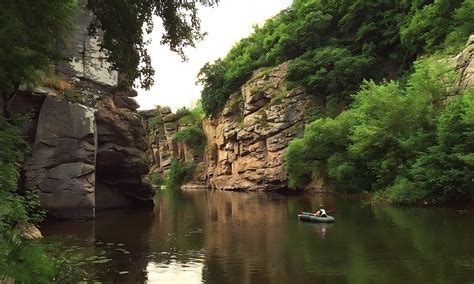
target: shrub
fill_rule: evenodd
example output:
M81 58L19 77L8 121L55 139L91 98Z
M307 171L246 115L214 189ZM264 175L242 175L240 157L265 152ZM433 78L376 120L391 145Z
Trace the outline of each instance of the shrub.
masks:
M176 142L181 142L187 144L185 145L193 146L197 146L203 143L205 137L202 128L198 126L194 125L180 129L173 137L173 141Z
M169 171L167 175L167 180L166 185L172 188L178 188L186 182L192 180L195 168L195 165L191 163L185 163L173 158L171 164Z
M156 188L160 188L161 186L165 184L166 181L160 176L162 175L156 174L152 176L151 177L150 181L152 185L152 186Z
M158 128L161 123L161 116L162 115L158 114L157 115L153 117L148 120L148 129L150 133L154 132Z
M35 223L41 221L43 215L38 210L38 199L36 195L32 193L21 195L17 194L17 184L20 169L27 146L23 138L22 132L19 126L24 123L24 119L8 121L0 115L0 228L0 276L8 276L20 282L29 283L49 283L53 277L53 272L52 263L45 255L41 246L34 242L22 240L14 230L15 226L19 223Z

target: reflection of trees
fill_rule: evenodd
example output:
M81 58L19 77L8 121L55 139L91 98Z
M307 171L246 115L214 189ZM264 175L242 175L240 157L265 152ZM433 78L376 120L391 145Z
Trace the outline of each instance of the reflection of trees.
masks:
M456 220L457 214L448 209L426 209L383 207L360 207L360 202L348 202L343 200L338 203L337 221L328 233L329 237L322 241L315 240L307 225L290 223L287 232L289 236L288 249L292 258L288 263L297 262L313 275L311 279L349 282L354 283L364 282L395 283L410 282L419 283L423 282L462 283L469 281L466 275L472 275L474 260L474 248L471 237L472 229L467 229L465 225L472 224L472 217L468 220ZM465 267L461 267L456 259L463 255L469 259L463 258Z
M406 265L405 269L412 271L422 280L427 279L444 283L463 283L472 281L472 278L463 278L467 275L474 275L474 247L472 243L472 237L474 220L473 215L463 216L448 208L441 208L423 209L409 208L377 207L373 209L377 220L388 220L397 229L391 230L391 242L399 244L395 248L399 254L404 254L412 257L411 262L404 262Z
M139 210L135 209L119 210L98 211L95 220L81 221L73 221L45 224L42 230L45 236L50 237L65 236L67 237L59 237L59 241L63 242L69 246L78 246L84 249L77 251L87 256L100 255L114 260L103 264L90 263L85 267L89 274L93 274L95 279L100 279L106 282L121 283L143 283L146 279L146 274L144 271L148 262L146 257L150 252L148 241L149 231L154 221L153 212L149 210ZM128 271L128 274L122 275L117 274L121 271Z

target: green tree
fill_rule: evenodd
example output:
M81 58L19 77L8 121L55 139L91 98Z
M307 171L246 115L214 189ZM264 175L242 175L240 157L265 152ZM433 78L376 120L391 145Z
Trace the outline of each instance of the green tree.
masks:
M148 41L145 40L143 32L144 27L147 34L151 33L154 27L153 16L161 19L164 30L160 43L167 45L185 59L184 48L188 46L194 47L197 40L201 40L205 34L200 31L200 20L198 14L198 6L212 6L217 4L218 0L180 1L169 0L88 0L88 7L97 17L90 27L91 34L97 34L100 28L104 33L101 45L108 55L107 60L112 64L112 68L119 71L123 76L123 85L132 86L137 78L141 82L141 87L148 89L154 84L153 77L154 73L147 47Z
M474 93L472 89L452 99L455 90L453 66L437 57L433 57L414 62L415 71L404 86L394 81L381 84L366 82L356 96L351 108L334 118L320 118L307 126L303 138L291 142L286 154L286 166L288 171L290 187L303 187L314 179L330 177L338 190L351 192L378 191L380 196L394 203L407 204L428 200L435 203L447 202L457 200L473 200L473 150L474 124L473 101Z
M413 187L422 189L425 194L423 197L435 203L457 200L465 201L474 199L474 90L472 89L455 98L440 115L437 126L437 143L428 150L425 154L418 158L410 172L413 179Z
M8 121L0 115L0 228L0 277L9 277L23 283L51 283L55 273L52 261L46 257L44 250L41 246L31 241L22 240L14 230L15 226L20 223L35 223L41 220L42 215L38 213L37 200L33 194L21 195L17 194L17 182L20 175L20 169L27 146L26 142L24 141L22 131L20 126L23 120L18 120Z
M20 0L16 1L1 1L0 7L0 89L5 96L11 94L20 83L34 83L38 76L38 71L47 70L52 60L56 58L54 52L54 45L69 28L76 6L76 0L41 0L35 1Z
M291 62L288 72L288 80L294 84L303 86L313 93L324 96L331 95L342 100L347 99L348 95L357 90L361 82L366 78L368 79L372 77L370 68L374 60L372 58L361 55L352 55L349 50L343 48L331 47L316 49L308 52Z
M343 0L297 0L291 6L265 22L262 27L256 26L252 34L238 42L223 59L204 65L199 74L198 82L203 85L202 97L205 113L210 114L220 111L231 94L238 91L242 84L249 79L253 71L263 67L275 66L286 61L292 61L288 76L290 81L307 87L316 95L329 96L346 104L350 103L349 94L356 92L363 78L379 81L386 79L393 79L411 71L411 64L418 56L442 50L452 51L460 46L474 30L474 4L472 0L438 0L434 1L424 0L411 1Z

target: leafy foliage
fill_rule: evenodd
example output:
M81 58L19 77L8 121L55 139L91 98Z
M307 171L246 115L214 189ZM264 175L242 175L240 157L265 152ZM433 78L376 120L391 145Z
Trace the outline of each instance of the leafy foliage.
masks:
M415 62L415 72L410 77L406 86L396 82L389 82L379 85L373 82L366 82L361 90L356 96L352 107L335 118L320 118L308 125L303 138L294 141L290 144L286 156L286 165L288 170L290 187L302 187L313 179L328 176L334 181L338 190L353 192L386 190L385 197L393 202L406 204L427 200L435 203L474 198L473 187L473 149L474 123L472 110L474 92L470 90L449 101L454 92L454 72L449 65L435 57Z
M361 55L353 56L350 51L344 48L328 47L310 51L304 54L293 61L288 71L288 79L295 84L306 87L310 91L317 94L330 94L342 98L346 98L352 92L356 91L359 87L361 81L366 77L372 77L370 68L373 62L372 58Z
M151 180L150 181L153 187L158 189L163 185L164 185L166 181L158 174L154 174L156 175L151 176Z
M181 142L186 144L192 147L195 146L199 145L203 141L205 137L201 127L200 127L196 125L191 125L180 130L174 135L173 140L175 142Z
M70 26L72 16L76 7L76 0L40 0L36 1L21 0L17 1L3 1L0 5L0 53L0 89L9 95L19 83L34 83L38 78L38 71L42 70L46 70L50 67L51 60L55 58L54 49L55 42L61 38Z
M97 34L99 28L104 32L101 46L106 52L114 70L118 70L123 76L123 85L132 86L135 80L139 79L142 88L148 89L154 84L153 77L154 73L147 47L148 42L144 39L143 30L144 25L147 34L151 33L154 27L153 16L161 19L164 30L160 43L167 45L185 59L183 48L190 46L194 46L196 41L202 39L204 35L200 30L200 20L198 16L198 6L212 6L217 4L218 0L181 1L161 0L88 0L88 7L97 17L90 27L91 34Z
M23 138L22 132L20 126L24 121L24 119L16 119L8 121L0 115L0 228L0 276L7 276L23 283L49 283L53 277L54 271L52 264L45 255L43 249L37 244L30 241L22 240L14 231L15 226L20 223L35 223L40 221L43 216L38 210L38 200L36 195L32 193L21 195L17 194L17 182L20 174L19 173L24 154L27 149L27 145Z
M183 184L188 181L192 179L194 173L195 167L195 165L191 163L180 162L180 161L176 159L172 159L170 169L167 175L167 186L168 186L172 188L178 188Z
M238 42L224 58L204 65L199 73L197 82L203 85L202 98L203 107L206 114L210 114L220 111L228 98L251 76L252 72L262 67L275 66L291 59L288 80L296 84L301 84L317 95L325 97L330 96L340 101L348 101L350 93L356 91L363 79L373 79L378 81L384 78L391 79L410 70L412 61L422 54L442 48L460 47L473 30L474 19L471 15L474 10L473 0L402 1L348 0L295 0L290 8L286 9L267 21L262 27L255 26L254 33ZM380 70L377 74L370 70Z
M176 114L179 118L179 123L186 126L179 129L173 137L173 142L183 143L191 149L201 157L204 152L206 142L206 138L203 131L202 124L202 120L204 117L204 115L201 103L199 101L194 107L190 109L184 108L178 110Z
M27 148L27 145L23 138L20 128L12 124L0 115L0 200L3 200L0 204L0 232L4 232L14 226L19 222L29 222L28 210L25 198L16 194L17 186L17 182L20 174L19 169L23 160L23 156Z

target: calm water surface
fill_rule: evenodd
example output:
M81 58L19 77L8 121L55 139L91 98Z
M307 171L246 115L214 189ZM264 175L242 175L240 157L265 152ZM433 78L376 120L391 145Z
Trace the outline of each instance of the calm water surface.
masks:
M474 215L473 211L463 212L448 208L402 208L369 206L362 201L331 195L291 196L251 193L163 190L157 198L157 205L154 211L119 210L98 212L95 220L89 221L46 224L41 228L48 239L60 238L69 245L78 245L88 250L106 251L111 261L93 266L95 279L108 283L339 283L474 283ZM334 224L315 224L299 222L296 218L297 212L315 210L323 202L337 220Z

